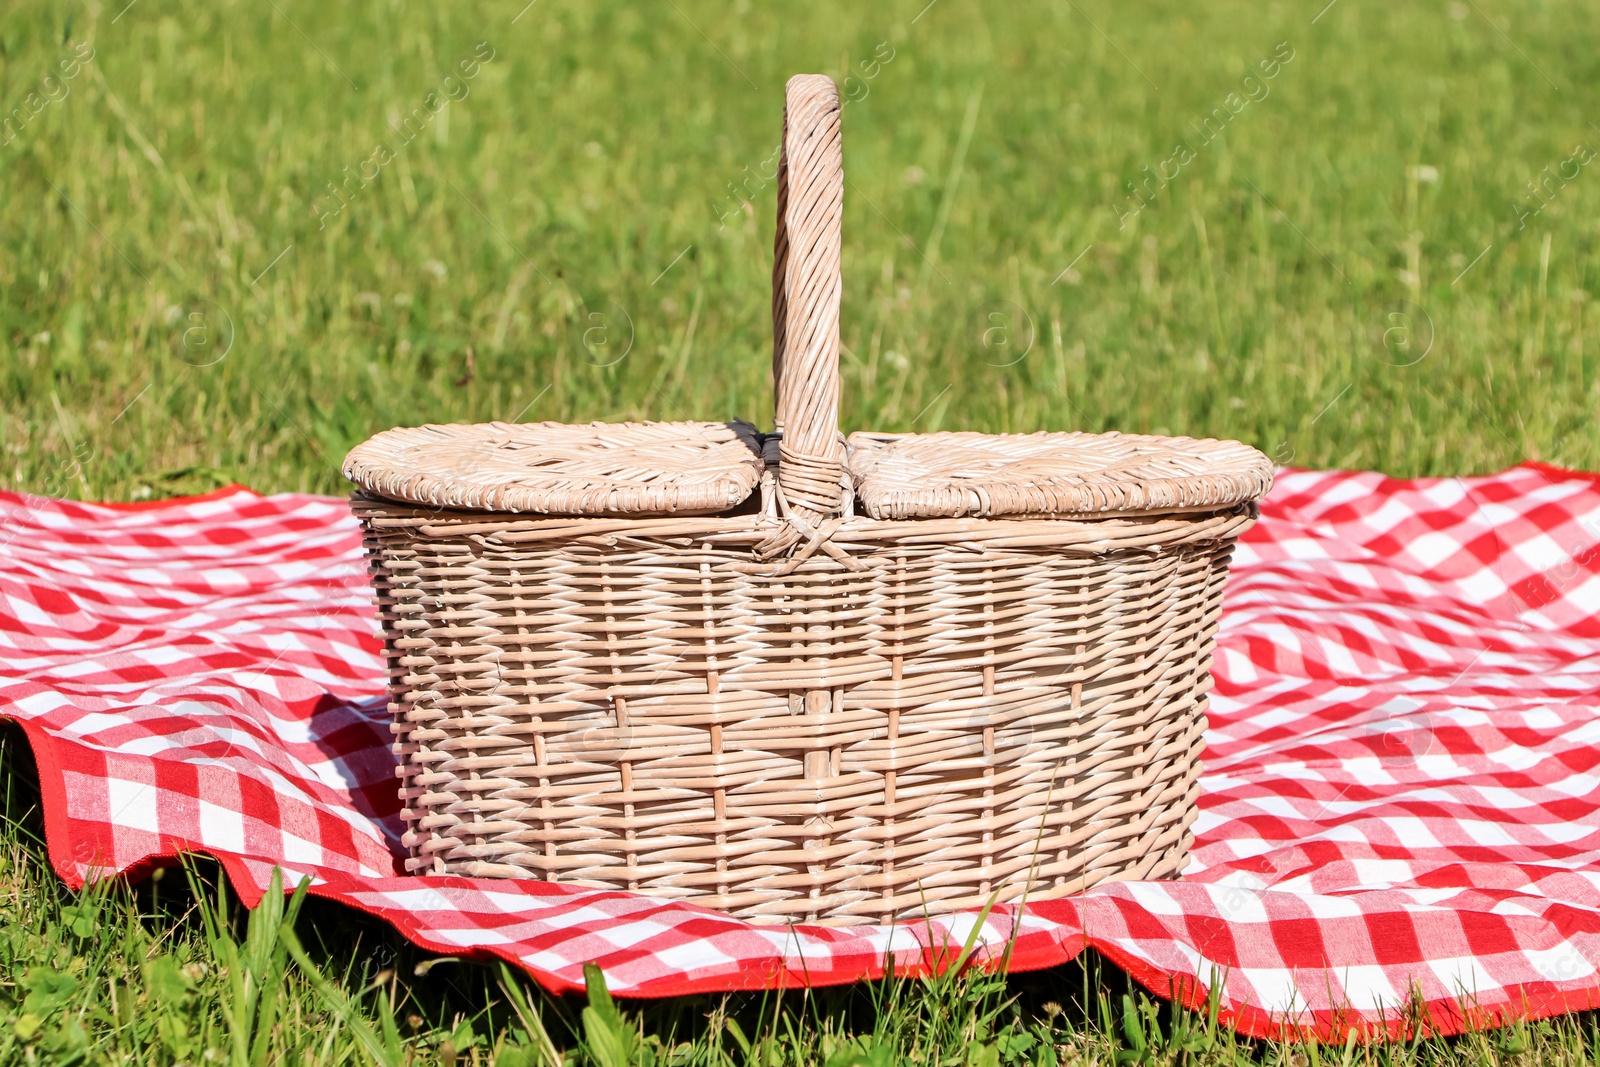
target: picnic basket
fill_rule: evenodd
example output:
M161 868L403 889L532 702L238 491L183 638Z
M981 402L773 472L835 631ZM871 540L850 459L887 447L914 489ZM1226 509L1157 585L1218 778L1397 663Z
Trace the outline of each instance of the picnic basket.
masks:
M842 435L838 431L841 171L840 98L831 78L803 74L788 83L778 197L773 304L776 431L762 434L746 423L506 424L427 426L386 431L354 449L344 464L366 540L385 646L411 872L540 879L685 899L758 922L872 923L1079 892L1100 881L1175 876L1190 843L1212 645L1230 552L1272 479L1267 458L1241 443L1101 433Z

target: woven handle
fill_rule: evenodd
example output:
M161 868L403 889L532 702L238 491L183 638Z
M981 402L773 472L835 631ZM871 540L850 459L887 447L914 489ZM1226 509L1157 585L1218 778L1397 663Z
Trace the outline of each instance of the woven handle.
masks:
M838 430L840 269L843 180L839 96L836 84L826 75L796 75L787 82L783 146L778 173L778 204L773 285L775 423L782 432L778 481L789 509L830 517L842 511L845 450Z

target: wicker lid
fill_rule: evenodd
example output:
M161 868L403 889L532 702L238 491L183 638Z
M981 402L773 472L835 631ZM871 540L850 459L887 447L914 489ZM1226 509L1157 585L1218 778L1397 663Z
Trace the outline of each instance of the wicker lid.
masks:
M975 517L1082 517L1224 508L1259 499L1271 487L1273 466L1264 454L1239 442L1107 433L1051 432L993 435L963 432L898 435L858 433L849 436L850 468L856 479L856 496L866 513L876 519Z
M721 512L740 505L759 482L763 468L758 434L749 423L661 422L573 425L556 423L496 424L432 425L383 431L351 451L344 461L344 475L365 490L390 499L428 506L507 512L577 516L690 515Z

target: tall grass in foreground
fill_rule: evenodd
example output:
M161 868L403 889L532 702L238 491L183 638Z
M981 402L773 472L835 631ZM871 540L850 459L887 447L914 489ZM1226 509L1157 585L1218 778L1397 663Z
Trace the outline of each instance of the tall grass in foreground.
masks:
M1011 977L958 968L938 978L890 980L841 989L683 998L638 1006L613 1000L594 971L587 998L552 998L505 966L483 966L421 953L371 917L302 894L269 894L253 913L237 905L216 866L200 859L134 886L116 879L76 894L66 890L47 867L35 775L19 730L0 727L0 773L5 784L0 839L0 1064L224 1064L241 1067L311 1064L466 1064L505 1067L667 1067L890 1067L910 1064L1003 1067L1268 1064L1283 1067L1404 1067L1461 1063L1590 1065L1600 1053L1600 1016L1593 1012L1448 1040L1426 1038L1335 1047L1243 1040L1217 1024L1215 1012L1189 1012L1150 997L1094 956L1050 971Z

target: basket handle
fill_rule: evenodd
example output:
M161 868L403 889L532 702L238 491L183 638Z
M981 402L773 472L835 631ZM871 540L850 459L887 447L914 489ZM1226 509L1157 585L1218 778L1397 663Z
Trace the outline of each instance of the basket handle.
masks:
M787 82L783 141L777 180L777 218L773 283L775 425L781 432L778 484L789 510L819 518L839 515L845 506L845 448L838 429L841 224L843 184L839 91L827 75L796 75Z

